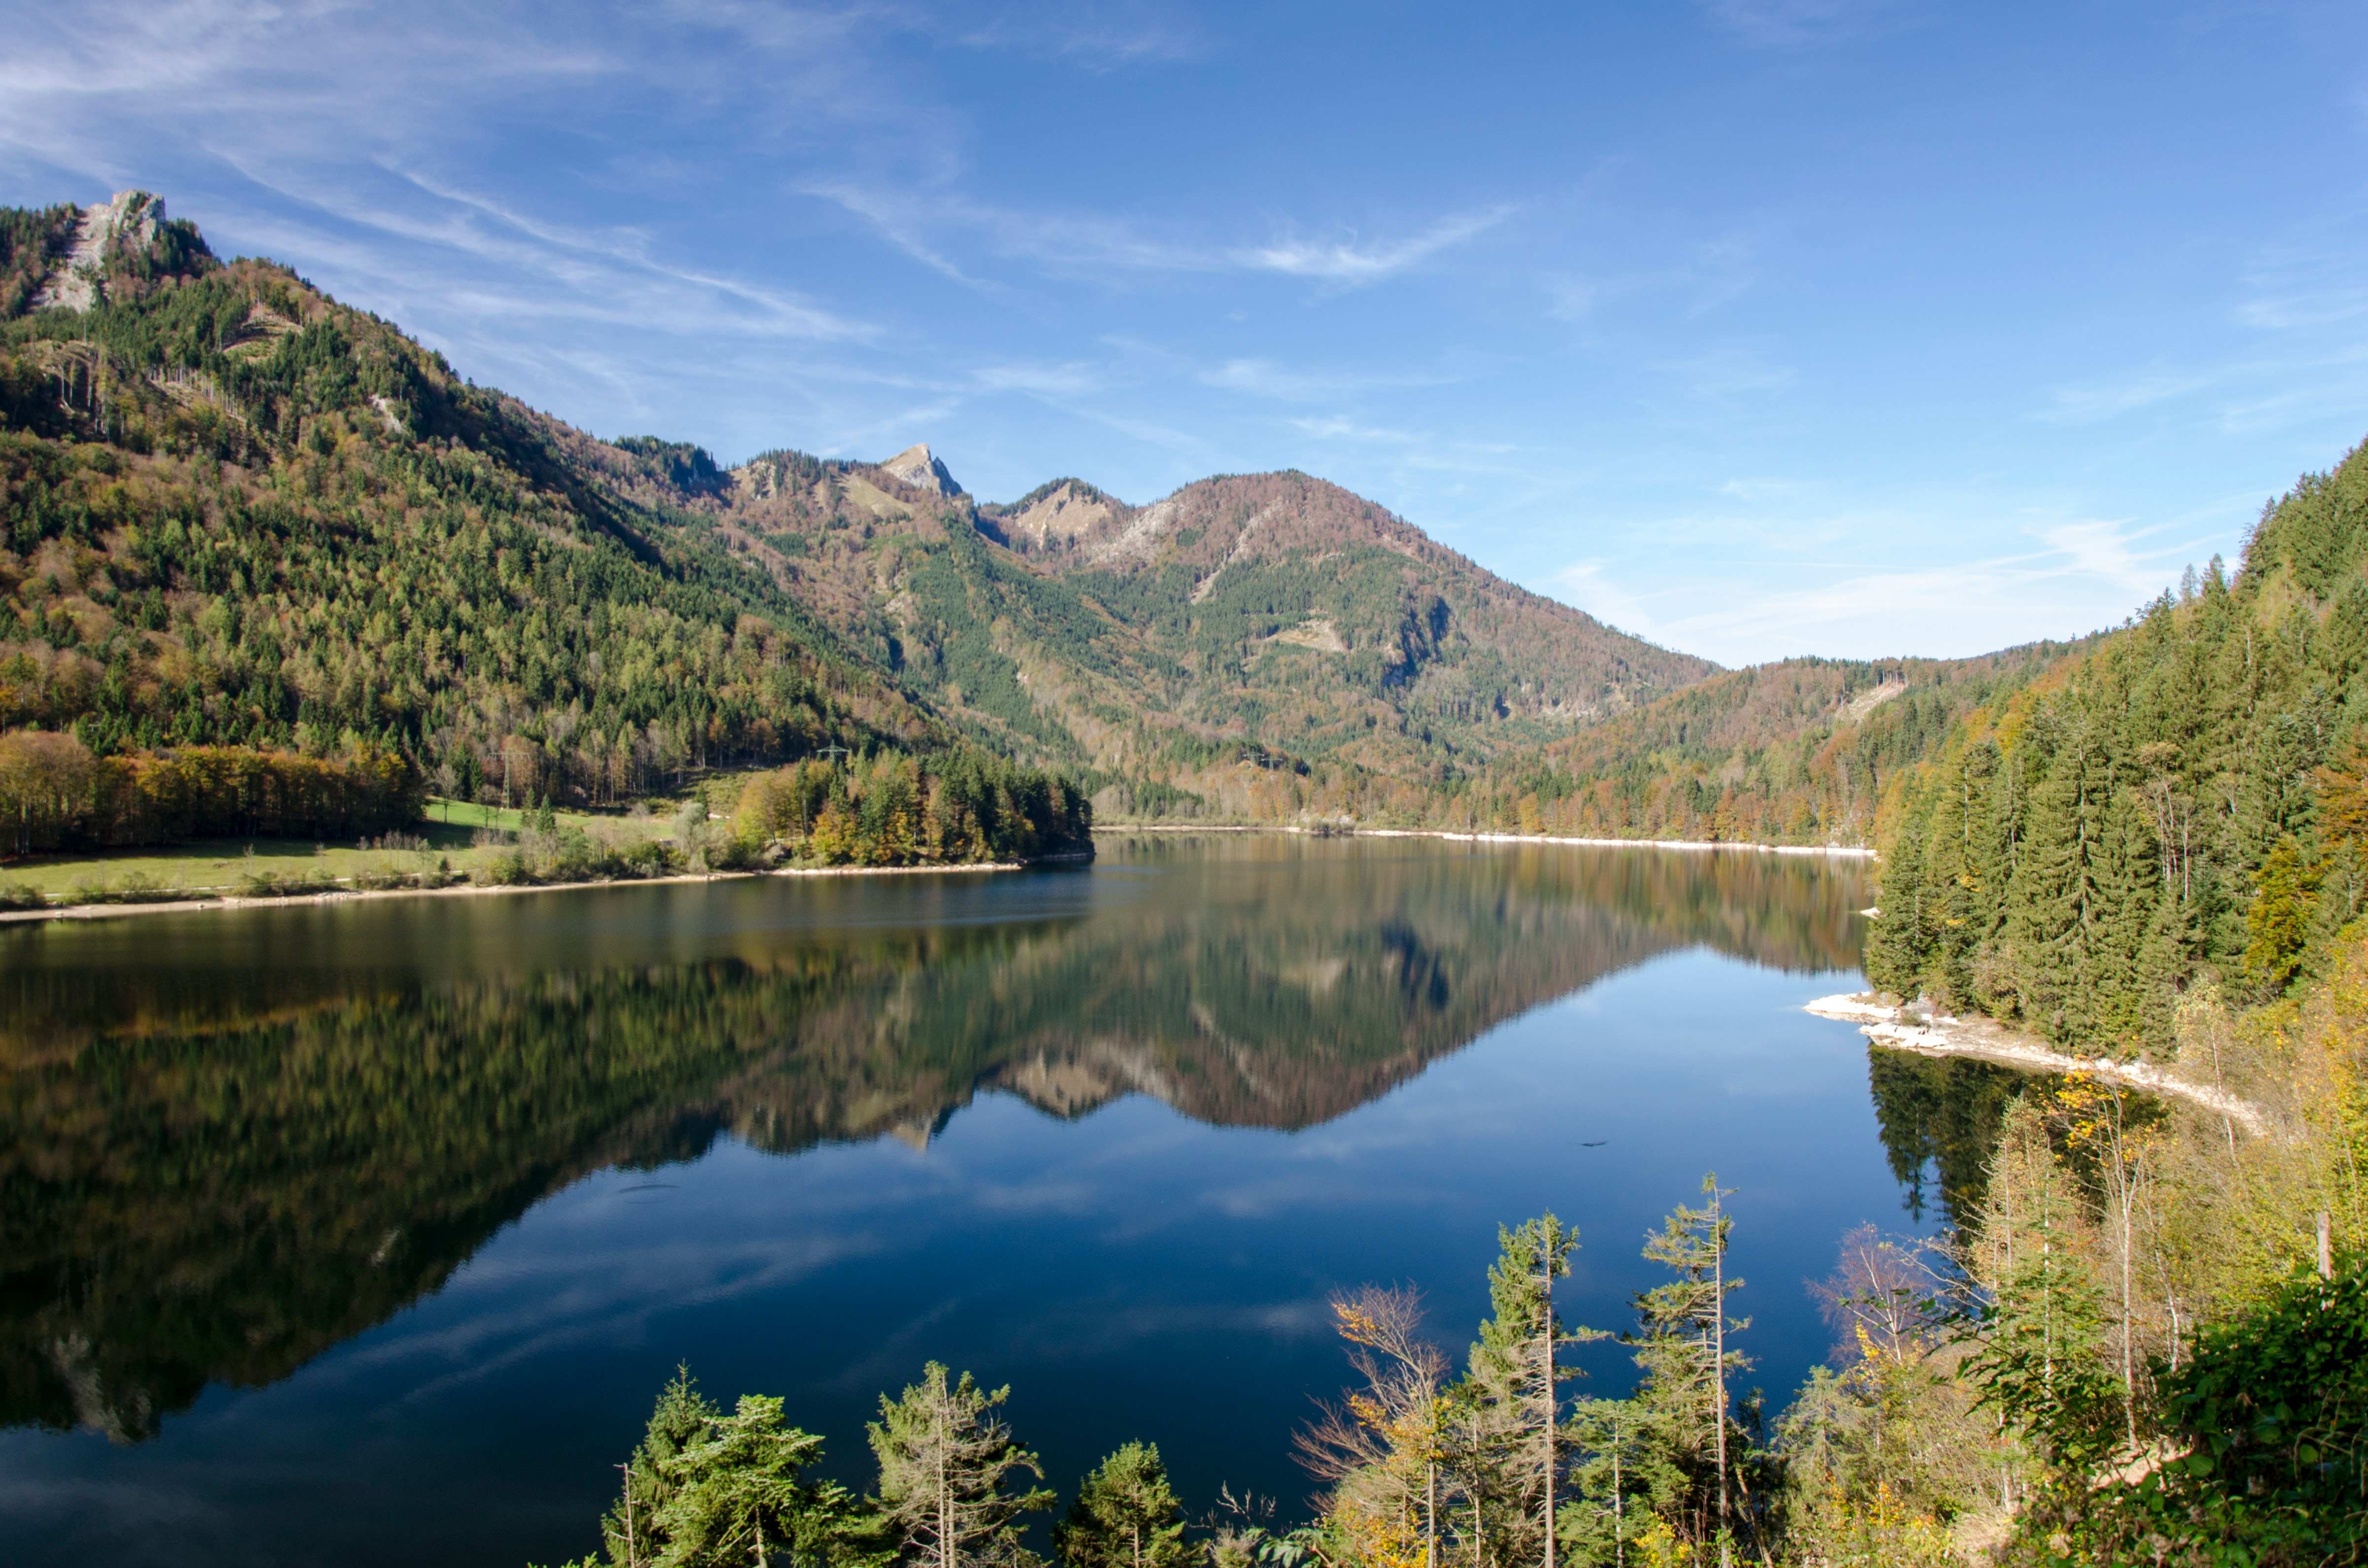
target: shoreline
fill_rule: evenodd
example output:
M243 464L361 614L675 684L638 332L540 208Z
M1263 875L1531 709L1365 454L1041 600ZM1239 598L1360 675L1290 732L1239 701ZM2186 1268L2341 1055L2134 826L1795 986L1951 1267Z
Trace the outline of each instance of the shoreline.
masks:
M2223 1089L2193 1083L2151 1063L2100 1057L2089 1060L2061 1051L2032 1037L2015 1033L1992 1020L1933 1015L1916 1024L1905 1007L1876 1003L1869 993L1820 997L1805 1005L1804 1010L1815 1016L1861 1025L1859 1031L1876 1045L1937 1058L1959 1057L2029 1070L2090 1076L2157 1095L2181 1098L2240 1125L2256 1137L2270 1135L2271 1122L2262 1108Z
M1081 857L1061 856L1029 861L964 863L898 867L815 867L689 873L658 877L551 883L484 884L462 882L434 888L356 889L253 898L233 895L139 903L68 904L33 910L0 911L0 926L59 920L94 920L130 915L316 906L378 899L513 895L770 878L816 878L851 876L968 874L1023 870L1038 865L1074 863Z
M1410 829L1359 826L1327 833L1299 825L1278 824L1097 824L1094 832L1209 833L1272 833L1315 837L1430 838L1450 841L1500 844L1543 844L1583 847L1672 849L1694 852L1740 852L1873 859L1876 851L1861 846L1772 845L1755 842L1606 838L1439 829Z
M91 920L136 915L322 905L370 899L501 895L765 878L920 875L1015 871L1036 866L1078 863L1091 856L1064 855L1022 861L887 867L845 866L688 873L661 877L585 881L494 885L462 882L434 888L351 889L249 898L227 892L185 899L52 905L39 909L0 911L0 926L62 920ZM1313 837L1428 838L1452 842L1769 854L1872 859L1874 852L1862 847L1768 845L1744 842L1602 838L1452 830L1356 827L1326 833L1292 824L1113 824L1096 827L1095 833L1272 834Z

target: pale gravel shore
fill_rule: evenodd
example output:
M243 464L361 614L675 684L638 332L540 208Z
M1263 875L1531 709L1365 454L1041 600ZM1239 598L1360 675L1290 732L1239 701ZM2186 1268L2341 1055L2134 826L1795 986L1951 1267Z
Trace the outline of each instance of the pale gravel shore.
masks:
M740 871L599 881L489 886L469 883L434 889L356 890L254 899L229 896L154 903L60 905L45 909L0 912L0 925L63 919L99 919L138 915L317 905L365 899L506 894L769 877L816 877L939 874L1012 870L1074 860L1080 857L1051 857L1036 861L902 867L787 868L769 871ZM1360 827L1335 835L1292 824L1112 824L1096 828L1097 833L1278 833L1295 835L1429 839L1471 843L1737 852L1873 859L1873 851L1861 847L1784 846L1736 842L1591 838L1575 836Z
M1080 857L1049 857L1038 861L948 864L904 867L784 868L768 870L691 873L665 877L568 882L493 885L460 883L444 887L339 891L263 898L222 897L151 903L62 905L38 910L0 912L0 925L66 919L87 920L142 915L328 905L379 899L522 894L756 879L960 874L1021 870L1035 865L1070 863Z
M1864 994L1827 996L1808 1003L1804 1010L1816 1016L1861 1025L1860 1032L1878 1045L1935 1057L1963 1057L2041 1072L2082 1074L2152 1093L2181 1098L2232 1120L2255 1136L2267 1136L2271 1130L2270 1119L2260 1108L2223 1089L2192 1082L2160 1066L2104 1057L2086 1059L2061 1051L2033 1037L2015 1033L1989 1019L1931 1015L1921 1024L1911 1022L1906 1009Z
M1095 832L1215 833L1276 833L1312 836L1372 837L1419 837L1458 842L1528 845L1543 844L1573 846L1744 852L1874 859L1874 850L1856 846L1768 845L1737 841L1702 841L1586 837L1433 829L1354 828L1329 833L1292 824L1098 824Z

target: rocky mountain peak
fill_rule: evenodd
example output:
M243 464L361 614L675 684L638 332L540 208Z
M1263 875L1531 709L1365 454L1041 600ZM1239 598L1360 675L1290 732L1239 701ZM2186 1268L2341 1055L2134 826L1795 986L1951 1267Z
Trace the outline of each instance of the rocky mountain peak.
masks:
M878 465L882 471L920 490L950 498L964 494L962 489L941 460L924 443L916 445Z
M144 191L128 190L117 193L108 202L83 208L67 255L63 258L32 302L35 309L63 308L78 312L87 311L99 298L100 279L109 256L120 249L144 249L154 242L165 217L163 200Z

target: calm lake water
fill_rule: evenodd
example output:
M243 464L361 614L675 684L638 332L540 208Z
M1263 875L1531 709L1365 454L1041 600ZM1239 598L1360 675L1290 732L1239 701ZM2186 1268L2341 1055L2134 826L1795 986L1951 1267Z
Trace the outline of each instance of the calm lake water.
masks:
M778 1392L853 1485L870 1482L861 1423L930 1358L1013 1387L1008 1414L1062 1487L1126 1438L1156 1440L1196 1513L1224 1483L1300 1505L1288 1435L1346 1376L1324 1301L1342 1285L1405 1281L1428 1291L1435 1335L1460 1358L1483 1314L1497 1226L1552 1208L1582 1230L1567 1318L1629 1327L1643 1233L1715 1167L1732 1199L1750 1375L1780 1404L1827 1344L1803 1282L1827 1273L1848 1227L1929 1230L1976 1146L1999 1076L1964 1064L1875 1059L1854 1031L1798 1011L1813 995L1857 985L1864 868L1810 858L1235 835L1104 837L1094 867L999 875L733 881L0 928L0 1562L518 1565L586 1552L654 1395L679 1361L716 1397ZM1582 1354L1596 1392L1623 1389L1634 1369L1602 1344Z

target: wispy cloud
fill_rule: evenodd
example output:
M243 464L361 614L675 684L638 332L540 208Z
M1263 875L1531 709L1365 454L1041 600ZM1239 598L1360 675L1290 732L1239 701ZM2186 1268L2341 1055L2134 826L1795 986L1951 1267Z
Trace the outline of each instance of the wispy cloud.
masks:
M1334 369L1312 369L1290 368L1266 358L1237 358L1199 371L1195 378L1202 385L1281 402L1313 402L1374 391L1449 384L1454 377L1410 370L1382 372Z
M1072 211L1022 210L973 199L951 189L903 187L831 179L807 182L799 188L863 220L913 258L961 282L981 283L977 267L956 260L956 251L966 246L997 258L1031 263L1053 276L1116 281L1130 275L1265 272L1353 287L1377 282L1410 269L1502 222L1515 209L1509 206L1441 219L1411 237L1396 241L1315 240L1290 234L1261 242L1224 244L1186 224Z
M2368 315L2368 244L2313 236L2266 246L2251 259L2241 278L2237 318L2246 325L2270 332L2328 327Z
M1794 386L1798 373L1791 367L1774 360L1761 346L1737 343L1718 346L1686 358L1662 361L1650 367L1671 379L1691 399L1720 400L1780 392Z
M1738 40L1754 47L1799 47L1845 41L1897 23L1908 7L1907 0L1704 0L1704 11Z
M1335 415L1322 418L1297 418L1290 421L1293 426L1319 439L1349 441L1403 447L1422 446L1429 437L1416 432L1361 425L1345 416Z
M1501 223L1517 210L1506 205L1443 219L1413 237L1393 242L1367 243L1353 237L1330 241L1289 237L1235 253L1244 265L1265 270L1349 284L1370 283L1406 270Z
M1704 316L1750 291L1759 280L1760 233L1748 228L1730 230L1696 243L1666 266L1600 275L1548 270L1538 278L1547 299L1547 315L1572 324L1590 322L1615 302L1645 295L1681 299L1681 314L1690 319Z
M1764 585L1771 571L1793 582L1818 572L1816 561L1710 559L1679 582L1630 562L1593 556L1572 562L1550 579L1564 598L1626 630L1734 664L1780 652L1961 655L2046 636L2062 636L2113 624L2172 580L2181 566L2211 551L2213 536L2192 518L2145 526L2129 519L2065 518L2023 525L2023 549L1905 566L1838 559L1822 581L1771 591ZM1929 517L1868 512L1818 531L1852 541L1889 538L1925 540L1964 531ZM1681 519L1667 527L1671 535L1701 532L1702 519ZM1732 533L1732 523L1719 522L1712 531Z
M2037 416L2056 423L2083 424L2104 420L2185 396L2212 384L2213 377L2157 368L2136 372L2125 377L2059 388L2053 392L2051 404Z
M1154 0L1099 0L1086 4L1063 4L1044 3L1008 6L983 18L966 14L948 35L950 40L973 49L1048 54L1094 71L1111 71L1141 63L1199 60L1211 53L1212 42L1204 28L1181 7Z

